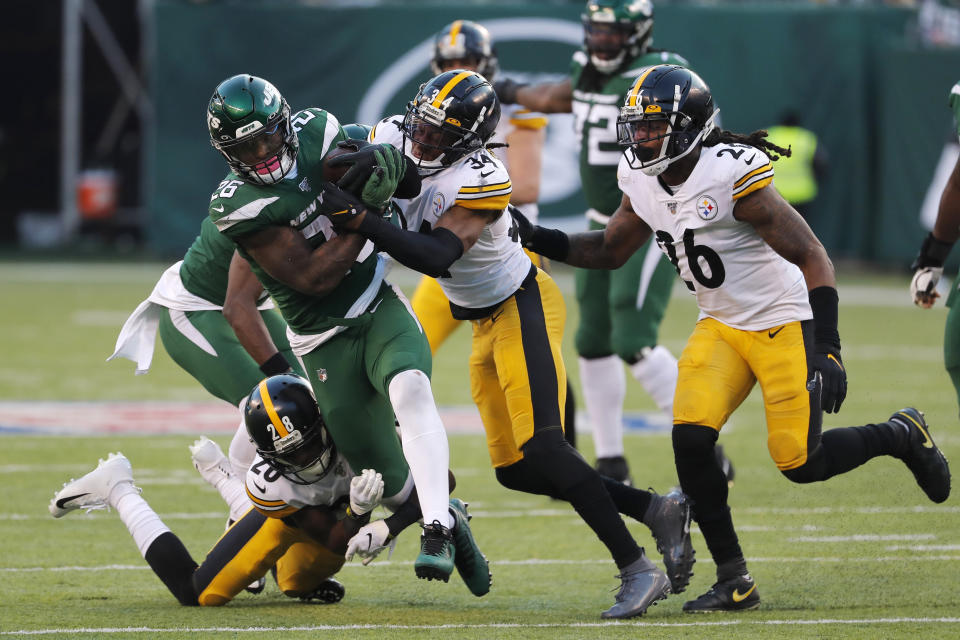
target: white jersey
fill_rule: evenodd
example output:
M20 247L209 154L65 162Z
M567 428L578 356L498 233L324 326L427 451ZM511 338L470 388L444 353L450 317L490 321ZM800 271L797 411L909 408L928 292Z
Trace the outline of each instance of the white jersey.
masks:
M519 129L540 130L546 127L548 123L546 116L538 112L533 112L520 105L515 104L507 105L501 103L501 116L494 133L488 143L507 144L507 137ZM535 201L521 204L514 203L531 223L536 224L539 219L539 207ZM491 150L503 164L508 171L510 171L507 149L506 147L496 147ZM537 176L538 181L541 176Z
M355 475L345 458L338 454L330 472L317 482L309 485L296 484L281 475L258 454L254 459L246 475L245 482L247 495L257 510L270 517L283 518L307 506L333 506L344 499L349 499L350 485L351 480Z
M501 215L485 227L475 244L450 266L451 276L436 279L450 302L460 307L475 309L490 307L502 302L515 292L531 270L531 261L521 248L516 233L511 233L513 221L506 209L512 188L509 176L503 164L489 151L481 149L459 160L449 167L431 176L423 177L420 195L410 199L395 199L402 212L408 230L429 232L443 213L455 205L474 210L502 210ZM371 132L370 140L379 143L389 143L400 149L404 148L401 129L402 115L383 119Z
M736 220L733 215L734 205L739 198L773 183L773 164L766 154L751 146L740 144L719 144L712 147L703 147L697 164L688 179L671 193L657 177L646 176L641 171L631 169L624 155L618 167L618 186L630 198L634 211L653 229L655 240L677 269L689 290L696 295L701 317L712 317L732 327L745 330L762 330L789 322L812 318L806 284L799 268L778 254L761 238L752 225Z

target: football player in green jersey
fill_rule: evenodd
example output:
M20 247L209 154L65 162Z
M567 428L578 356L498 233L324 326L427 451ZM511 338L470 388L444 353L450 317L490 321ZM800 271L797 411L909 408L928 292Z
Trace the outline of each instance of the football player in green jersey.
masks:
M911 285L911 296L915 304L923 308L931 308L940 294L935 289L943 271L943 265L952 247L960 237L960 158L958 158L941 196L934 228L924 240L919 253L911 267L916 270ZM944 340L944 354L945 364L960 402L960 309L958 287L954 287L946 302L949 311L946 322ZM951 89L949 101L960 135L960 82Z
M318 107L293 112L275 87L259 77L241 74L219 83L207 107L207 122L212 144L224 157L232 170L211 195L209 213L220 232L234 241L284 316L293 353L299 358L336 444L354 469L376 468L384 479L384 504L393 510L408 501L415 488L425 526L415 570L420 578L447 580L454 567L454 547L460 556L483 558L470 535L462 535L470 525L448 512L448 442L430 386L431 362L429 346L403 295L384 280L384 259L363 236L336 233L325 215L323 182L330 177L325 156L346 138L336 117ZM355 153L338 157L334 162L352 164L339 184L351 183L367 205L383 209L393 195L416 195L420 186L417 171L408 171L404 156L391 145L354 145ZM400 429L400 440L396 437L394 415Z
M663 346L657 344L659 327L673 287L672 267L653 243L649 242L616 271L576 270L576 292L581 318L575 335L584 399L591 426L599 470L610 477L629 483L629 468L623 456L623 405L627 389L621 360L627 363L632 373L663 412L672 419L672 407L677 375L677 359ZM654 7L649 0L588 0L583 16L584 48L573 55L570 79L527 87L506 79L494 83L502 103L518 103L539 113L572 112L580 145L579 161L582 190L589 208L586 214L590 230L602 230L620 203L616 172L621 151L617 144L616 124L621 100L642 67L663 63L688 64L684 58L672 52L650 49Z

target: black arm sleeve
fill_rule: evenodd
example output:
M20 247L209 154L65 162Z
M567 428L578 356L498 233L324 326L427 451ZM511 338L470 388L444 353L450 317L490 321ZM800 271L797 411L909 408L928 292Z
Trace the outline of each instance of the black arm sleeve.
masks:
M396 189L393 197L404 199L414 198L421 192L421 179L417 167L411 158L405 155L406 167L404 175Z
M433 229L429 234L400 229L368 211L357 231L375 243L379 249L385 251L403 265L432 277L450 277L449 268L463 253L463 244L455 234L443 227Z

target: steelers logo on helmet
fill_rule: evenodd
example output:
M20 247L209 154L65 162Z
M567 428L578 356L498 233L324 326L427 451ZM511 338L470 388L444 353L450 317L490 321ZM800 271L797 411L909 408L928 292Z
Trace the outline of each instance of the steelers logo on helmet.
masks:
M618 142L623 149L629 166L651 177L661 174L673 163L693 151L714 128L717 114L709 88L695 72L678 65L656 65L643 69L628 91L617 121Z
M500 117L500 105L491 84L477 72L459 69L443 72L422 85L414 100L408 103L403 125L403 151L416 165L421 176L433 175L469 154L483 148L494 132Z
M499 68L496 52L489 32L484 26L469 20L456 20L442 29L434 38L434 52L431 61L431 70L436 75L453 68L466 68L473 69L492 82Z
M290 108L276 88L266 80L252 75L242 74L229 78L218 85L208 104L207 121L212 146L223 155L231 169L243 180L255 184L274 184L283 178L294 166L298 148L296 132L292 129Z
M320 413L308 382L302 377L291 374L283 374L263 379L248 395L243 409L245 426L256 447L257 453L278 473L295 484L312 484L328 474L336 462L336 449Z

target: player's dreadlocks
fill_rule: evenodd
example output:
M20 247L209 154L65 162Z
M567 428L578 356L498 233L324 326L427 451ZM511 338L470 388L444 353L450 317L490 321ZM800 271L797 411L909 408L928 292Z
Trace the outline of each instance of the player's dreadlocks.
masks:
M790 157L792 153L791 148L783 148L767 140L768 131L764 130L756 130L749 134L739 134L725 130L713 129L702 142L703 146L708 147L714 146L720 143L729 143L744 144L758 148L767 153L774 162L782 157Z

